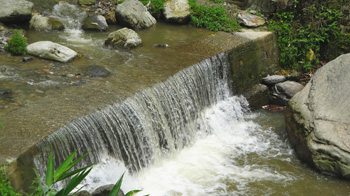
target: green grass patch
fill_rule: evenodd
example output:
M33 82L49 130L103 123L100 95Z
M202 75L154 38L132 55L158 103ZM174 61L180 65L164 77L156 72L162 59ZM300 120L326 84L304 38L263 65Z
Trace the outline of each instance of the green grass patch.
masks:
M10 183L7 177L4 172L2 167L0 165L0 195L3 196L20 196L20 194L16 193Z

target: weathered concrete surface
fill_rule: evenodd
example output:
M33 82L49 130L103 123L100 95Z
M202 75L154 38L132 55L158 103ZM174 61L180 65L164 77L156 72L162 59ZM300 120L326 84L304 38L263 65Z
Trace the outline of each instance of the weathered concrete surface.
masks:
M233 82L235 86L236 93L241 94L256 84L260 82L261 77L269 73L273 73L277 69L278 63L278 51L276 43L276 38L274 34L270 32L243 32L241 33L235 33L234 35L245 37L248 41L243 45L237 46L237 48L234 52L230 53L230 59L232 63L233 78Z
M289 102L286 112L286 126L291 145L293 146L301 160L307 163L312 167L323 173L339 176L345 178L350 179L350 109L350 92L348 83L350 82L350 53L339 57L318 70L312 79L303 90L294 96Z
M125 99L140 90L125 84L128 89L128 93L122 94L114 93L124 91L121 89L105 88L111 90L108 92L101 91L102 85L97 88L93 87L94 83L91 82L85 86L69 87L73 90L66 91L60 90L56 92L52 92L27 104L21 108L14 110L2 115L2 119L5 123L5 127L15 127L6 131L0 128L1 135L0 142L0 163L11 163L8 171L11 175L13 185L18 188L25 189L29 186L34 175L32 168L34 167L33 158L37 151L35 144L57 130L61 127L77 118L87 115L97 110L106 106ZM231 60L236 91L241 93L245 91L246 87L252 86L259 83L260 79L260 72L263 71L267 74L274 70L277 60L277 47L275 47L275 42L274 34L270 32L245 32L232 34L223 32L210 33L198 40L171 47L171 50L154 48L151 46L153 50L165 50L174 53L169 53L169 57L176 55L178 62L187 62L181 65L177 64L171 64L178 71L202 60L223 52L229 53ZM144 72L141 78L134 77L133 80L140 80L139 86L148 77L152 77L153 83L148 85L153 85L159 81L156 77L165 77L160 74L152 75L152 72ZM52 97L66 101L53 104ZM240 79L241 77L249 79L248 83ZM32 109L38 110L36 114L31 113ZM89 103L89 106L82 106L81 103ZM102 95L108 97L108 99L101 99ZM69 93L76 93L76 96L70 96ZM246 85L242 89L240 85ZM48 105L50 109L44 107Z

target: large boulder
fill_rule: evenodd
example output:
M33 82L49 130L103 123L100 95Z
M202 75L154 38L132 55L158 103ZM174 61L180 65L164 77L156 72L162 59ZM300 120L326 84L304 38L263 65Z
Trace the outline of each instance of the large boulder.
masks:
M31 44L27 46L27 53L31 55L51 60L53 60L65 63L70 61L75 58L78 54L74 51L69 48L53 42L49 41L40 41Z
M156 23L156 19L148 12L146 8L140 1L136 0L126 0L122 3L117 5L115 10L116 14L117 21L121 23L121 24L133 29L138 30L148 28L155 25Z
M163 13L166 20L167 21L177 23L185 23L189 21L190 17L190 7L188 1L189 0L171 0L164 3L164 9Z
M323 173L335 175L344 178L350 179L350 98L350 85L346 85L350 83L350 53L339 57L318 70L312 79L303 90L294 96L290 101L286 110L286 126L291 145L293 146L301 160L307 163Z
M97 15L95 14L91 16L89 16L86 18L84 23L82 27L85 30L101 31L105 31L108 30L108 25L105 17L101 15Z
M34 4L31 2L24 0L0 0L0 22L23 22L28 21L30 20L32 15L32 11Z
M107 40L105 41L105 45L112 48L121 48L130 49L142 44L142 41L138 34L134 31L125 27L119 30L113 32L109 34Z

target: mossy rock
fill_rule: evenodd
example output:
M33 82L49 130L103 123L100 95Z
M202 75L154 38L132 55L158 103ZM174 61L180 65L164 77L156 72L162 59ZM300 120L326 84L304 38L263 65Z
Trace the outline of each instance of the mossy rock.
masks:
M96 0L80 0L77 2L81 5L92 5L96 3Z

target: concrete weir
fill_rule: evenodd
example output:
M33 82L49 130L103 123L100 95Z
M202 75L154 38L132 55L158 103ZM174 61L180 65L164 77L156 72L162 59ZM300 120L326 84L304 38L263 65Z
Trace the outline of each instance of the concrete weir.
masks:
M125 89L116 89L110 92L96 90L89 88L91 84L83 85L76 87L70 87L75 89L68 99L65 90L59 89L46 94L44 97L39 97L32 101L14 110L8 111L1 115L2 119L5 123L5 128L0 129L0 164L8 164L7 171L11 178L12 184L19 189L25 190L29 187L34 176L33 168L34 166L33 158L38 151L36 144L58 130L59 128L80 117L85 116L99 109L123 100L141 90L134 87L126 93L120 95L114 93ZM186 51L186 65L174 65L183 69L203 60L221 53L227 53L230 61L232 76L233 92L237 94L241 94L254 85L258 83L261 77L265 74L273 73L276 69L278 64L278 52L275 35L271 32L246 32L230 33L218 32L207 36L203 39L189 43L185 43L174 48L174 51ZM167 79L160 76L152 81L155 81L147 86L150 87ZM57 104L51 99L54 95L56 99L66 100ZM36 109L40 111L36 114L31 113L32 109ZM81 93L89 91L89 96L85 96ZM82 103L89 104L87 107L83 107ZM179 71L178 70L166 77L169 77ZM143 77L155 77L151 76L143 75ZM99 99L105 95L106 99ZM45 109L46 105L49 109Z

